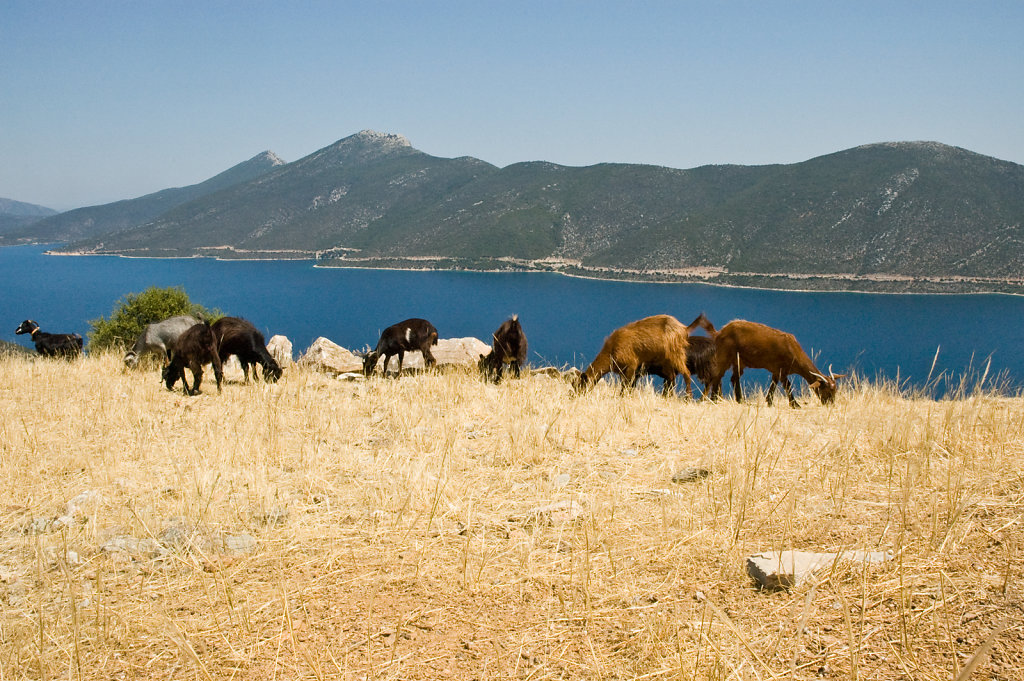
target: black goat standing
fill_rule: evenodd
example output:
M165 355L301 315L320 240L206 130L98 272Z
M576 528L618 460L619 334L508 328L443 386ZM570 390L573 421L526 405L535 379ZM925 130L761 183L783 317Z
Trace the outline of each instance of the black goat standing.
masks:
M162 376L168 390L173 390L174 385L180 377L186 395L197 395L200 391L204 364L209 363L213 365L218 391L220 393L223 376L222 365L218 354L216 338L209 322L194 325L179 337L171 351L171 362L162 370ZM193 386L189 388L184 371L186 366L192 371L194 381Z
M81 354L83 346L83 338L78 334L53 334L40 331L39 326L35 321L27 319L21 323L15 331L15 334L29 334L33 341L38 354L45 356L66 358L71 359Z
M223 317L212 324L212 330L217 341L219 358L222 364L231 355L236 355L243 370L245 381L249 380L249 366L259 364L263 369L263 379L275 383L282 375L282 369L267 349L263 334L248 321L237 317ZM253 372L255 378L255 368Z
M427 368L437 363L429 348L438 343L438 331L428 320L413 318L391 325L383 331L375 349L364 356L363 375L370 376L373 372L380 357L384 356L383 375L387 376L387 366L392 356L398 355L398 375L401 374L404 355L406 351L421 351Z
M477 366L488 378L492 377L496 383L501 381L505 363L509 365L516 378L520 378L521 368L527 357L528 346L527 339L517 315L513 315L510 319L506 320L493 334L493 342L491 352L486 355L481 355Z

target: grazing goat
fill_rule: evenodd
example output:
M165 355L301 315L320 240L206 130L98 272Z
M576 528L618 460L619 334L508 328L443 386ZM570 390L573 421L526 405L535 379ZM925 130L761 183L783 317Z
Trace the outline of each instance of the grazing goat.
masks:
M216 338L209 322L202 322L185 331L177 340L171 351L171 362L162 369L162 377L168 390L173 390L174 385L180 377L186 395L197 395L200 391L204 364L209 363L213 365L218 391L220 393L223 376L222 365L218 354ZM189 368L193 375L193 386L189 388L184 371L185 367Z
M656 315L633 322L613 331L605 340L598 355L581 375L577 383L576 392L582 392L610 371L621 376L623 388L632 387L645 368L656 367L669 386L673 386L678 375L684 376L687 396L693 397L689 370L686 365L688 338L687 328L674 317L667 315Z
M438 332L430 322L423 319L413 318L391 325L383 331L375 349L365 354L363 368L364 376L371 376L380 357L384 356L383 375L387 376L387 367L391 357L398 354L398 375L401 375L404 352L420 350L427 368L437 363L429 348L438 343Z
M29 334L33 341L38 354L45 356L66 358L71 359L81 354L83 346L83 338L78 334L53 334L40 331L39 326L35 321L27 319L20 324L15 331L15 334Z
M704 395L706 395L714 373L714 364L715 346L714 337L717 331L703 312L686 327L688 338L688 345L686 353L686 365L692 377L697 379L702 383ZM645 364L642 369L642 374L657 376L665 380L663 386L663 394L668 395L675 391L675 382L668 380L668 375L660 365ZM689 335L698 328L702 328L710 335L706 336L697 336Z
M222 364L231 355L236 355L243 370L245 381L249 380L249 365L262 365L264 381L276 382L282 375L282 369L267 349L263 334L248 321L237 317L224 317L213 323L212 329L218 343L218 355ZM255 378L255 368L253 374Z
M170 361L169 354L177 339L187 330L201 321L189 315L180 315L149 324L138 337L133 347L124 356L124 364L131 368L136 367L143 356L147 354L157 354L161 359L164 366Z
M725 325L715 336L716 349L714 362L715 366L711 396L715 397L721 395L721 380L727 370L732 369L731 381L736 401L742 401L740 378L745 369L767 369L771 374L772 380L766 396L767 403L771 405L777 384L781 383L789 400L790 406L795 408L800 406L794 397L788 375L796 374L804 378L824 405L833 402L837 388L836 379L843 375L833 375L830 368L828 378L820 372L792 334L759 323L741 320L735 320Z
M486 355L481 354L477 367L488 377L493 377L496 384L500 382L505 364L509 365L516 378L520 377L522 364L526 361L528 345L526 336L516 314L509 318L493 333L492 351Z

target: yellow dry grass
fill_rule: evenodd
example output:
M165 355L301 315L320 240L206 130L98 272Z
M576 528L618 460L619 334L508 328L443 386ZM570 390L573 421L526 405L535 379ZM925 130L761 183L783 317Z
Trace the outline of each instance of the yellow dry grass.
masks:
M803 409L663 399L648 388L624 395L607 385L574 399L563 381L539 376L494 386L460 372L348 383L292 367L278 385L228 383L219 396L209 381L195 399L164 390L155 372L126 372L112 356L74 362L0 359L0 679L662 679L958 679L1021 679L1024 668L1024 517L1024 398L974 392L953 400L907 399L885 386L848 386L829 409L805 395ZM745 560L752 552L790 550L891 549L894 559L881 565L837 564L788 592L760 592L746 574ZM690 466L711 471L703 480L673 484L672 474ZM530 513L554 503L551 514Z

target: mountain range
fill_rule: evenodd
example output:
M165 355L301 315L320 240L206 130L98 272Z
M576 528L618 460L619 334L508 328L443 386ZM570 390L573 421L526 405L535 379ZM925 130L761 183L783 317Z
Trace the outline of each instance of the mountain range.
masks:
M501 168L471 157L440 158L418 151L401 135L362 131L289 164L266 152L199 185L48 217L20 231L0 236L0 243L64 240L64 253L179 257L209 255L225 258L315 258L328 265L552 270L579 275L800 288L938 291L1024 291L1024 166L934 142L899 142L866 145L797 163L760 166L716 165L684 170L648 165L606 163L580 168L530 161Z
M46 207L4 198L0 198L0 235L13 231L34 223L48 216L56 215L57 211Z

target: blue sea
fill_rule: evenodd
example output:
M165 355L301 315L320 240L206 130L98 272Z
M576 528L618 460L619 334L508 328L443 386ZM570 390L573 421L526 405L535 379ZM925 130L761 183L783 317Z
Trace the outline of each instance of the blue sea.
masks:
M491 333L511 314L518 314L529 340L531 365L585 366L599 350L604 337L618 326L651 314L668 313L687 324L702 311L719 327L736 318L758 321L793 333L822 370L855 371L869 378L897 379L906 387L919 387L942 372L953 378L980 375L988 364L989 376L1002 374L1011 390L1024 389L1024 297L1005 295L910 295L790 292L683 284L628 283L582 279L544 273L433 272L319 268L309 261L220 261L209 259L133 259L108 256L49 256L43 246L0 247L0 339L31 346L27 337L13 334L22 319L36 319L44 331L88 333L90 320L109 316L120 297L152 287L181 286L195 303L249 319L267 335L286 334L299 354L319 335L351 349L374 344L384 327L412 316L430 319L443 337L475 336L489 343Z

